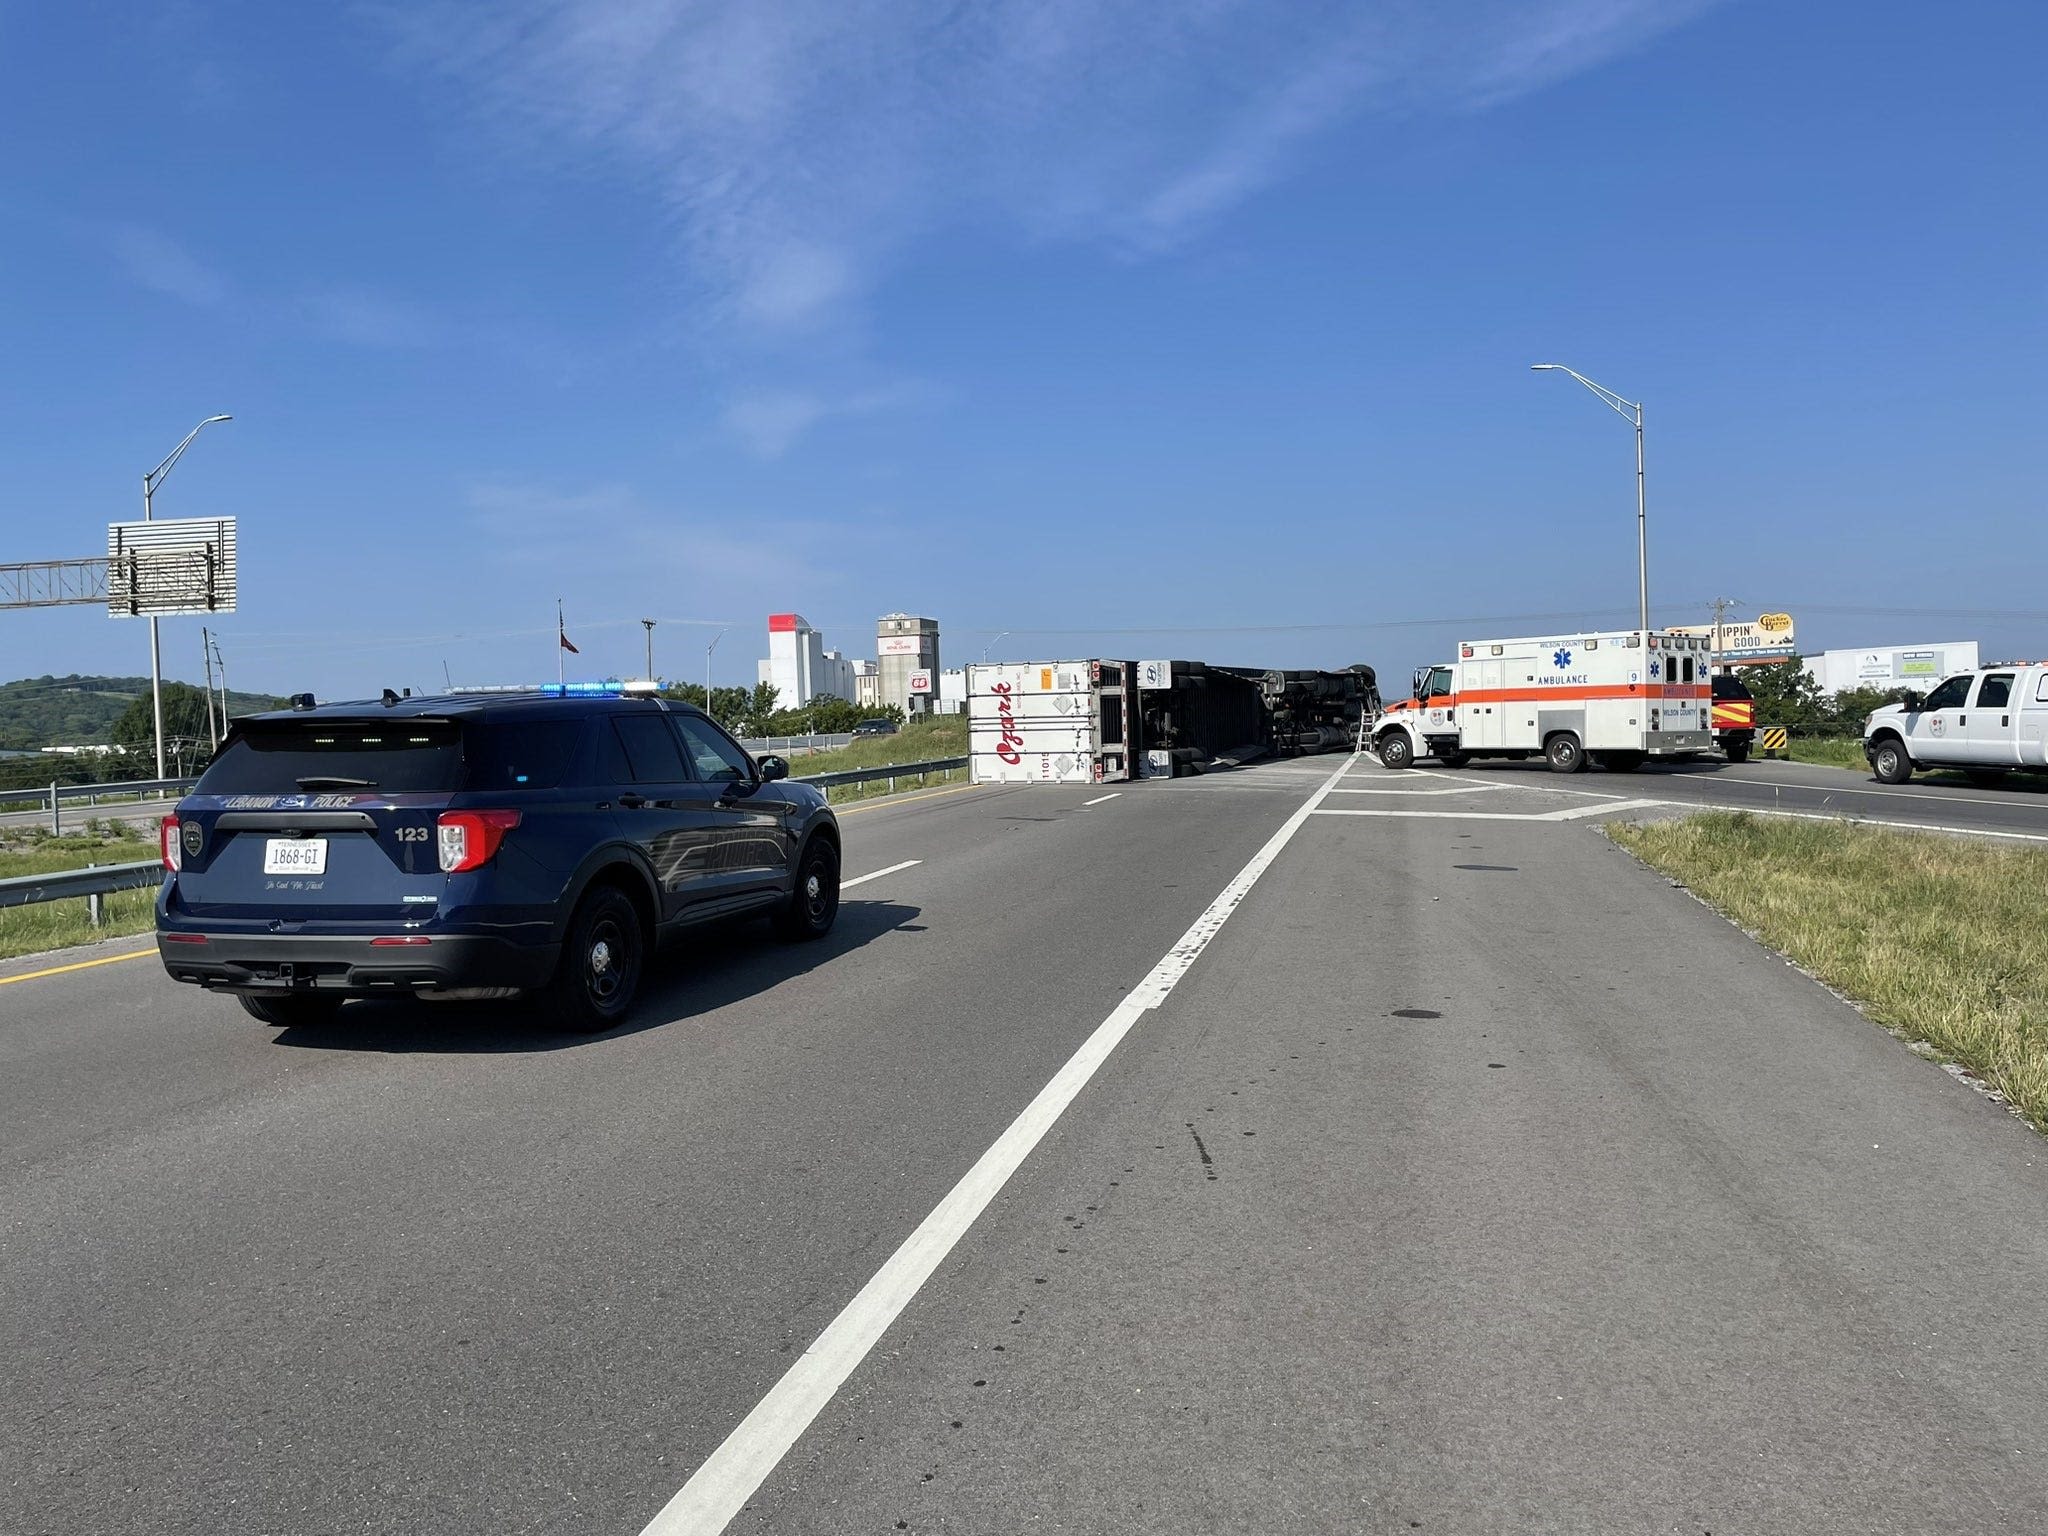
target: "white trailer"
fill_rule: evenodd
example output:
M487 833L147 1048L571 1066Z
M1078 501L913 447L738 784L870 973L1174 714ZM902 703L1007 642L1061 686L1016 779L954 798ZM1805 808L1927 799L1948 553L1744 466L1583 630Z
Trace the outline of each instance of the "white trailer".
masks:
M1651 757L1677 757L1706 751L1712 746L1710 680L1711 638L1670 631L1601 633L1460 643L1456 662L1418 670L1413 698L1390 705L1371 731L1372 746L1385 766L1399 769L1426 755L1455 768L1476 757L1526 758L1541 753L1557 772L1580 772L1590 760L1617 771L1631 771Z
M1136 670L1133 663L1097 659L1035 663L977 664L967 667L971 773L976 782L1096 783L1136 778L1142 755L1132 737L1136 722Z

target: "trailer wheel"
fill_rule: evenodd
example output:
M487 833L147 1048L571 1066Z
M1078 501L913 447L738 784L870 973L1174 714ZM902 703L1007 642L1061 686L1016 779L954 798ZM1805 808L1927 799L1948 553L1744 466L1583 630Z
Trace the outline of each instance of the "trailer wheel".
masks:
M1564 774L1579 773L1587 767L1586 760L1579 738L1570 732L1561 732L1551 737L1545 744L1545 755L1551 771Z
M1386 733L1375 744L1376 750L1383 767L1390 770L1399 770L1411 767L1414 756L1412 742L1404 730L1396 729Z

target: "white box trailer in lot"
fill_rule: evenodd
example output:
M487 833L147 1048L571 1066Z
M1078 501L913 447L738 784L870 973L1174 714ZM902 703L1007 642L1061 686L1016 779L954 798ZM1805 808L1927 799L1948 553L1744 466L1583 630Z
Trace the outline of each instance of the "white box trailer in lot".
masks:
M1135 666L1129 662L1093 659L1036 663L976 664L967 669L971 772L976 782L1090 783L1136 778L1141 755L1131 737L1135 718Z

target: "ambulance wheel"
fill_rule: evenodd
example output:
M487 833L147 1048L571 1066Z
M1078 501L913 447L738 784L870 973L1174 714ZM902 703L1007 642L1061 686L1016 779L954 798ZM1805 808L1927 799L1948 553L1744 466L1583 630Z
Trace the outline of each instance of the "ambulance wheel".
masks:
M1609 772L1630 773L1638 771L1643 765L1645 759L1642 753L1628 751L1606 753L1601 760L1601 766Z
M1376 744L1376 750L1383 767L1390 770L1406 769L1413 765L1413 746L1405 731L1394 730L1382 737Z
M1868 752L1874 775L1879 781L1888 784L1899 784L1910 780L1914 765L1898 737L1887 735L1879 740Z
M1733 764L1741 764L1748 760L1751 750L1751 742L1745 741L1730 741L1724 749L1727 760Z
M1582 772L1587 767L1586 758L1579 739L1568 731L1551 737L1545 746L1545 756L1552 772L1567 774Z
M1467 766L1471 761L1471 754L1463 751L1440 754L1439 760L1444 767L1452 769L1458 769Z

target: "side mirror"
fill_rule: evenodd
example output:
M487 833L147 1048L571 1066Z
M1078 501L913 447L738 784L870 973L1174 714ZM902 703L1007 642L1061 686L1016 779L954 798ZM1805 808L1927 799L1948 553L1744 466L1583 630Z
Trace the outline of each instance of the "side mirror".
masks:
M761 781L765 783L788 778L790 771L790 766L786 759L777 755L765 755L756 761Z

